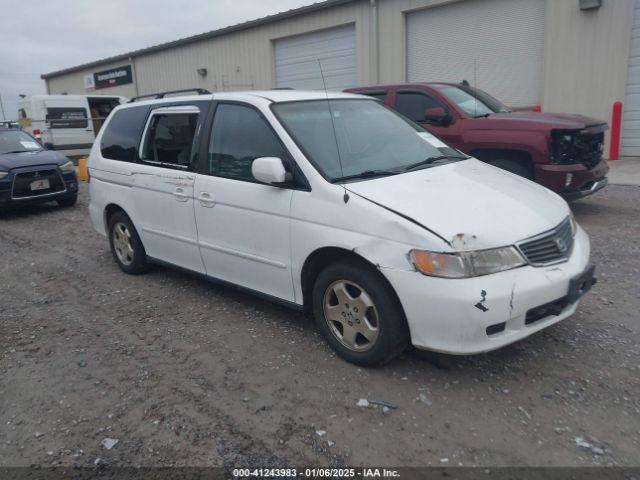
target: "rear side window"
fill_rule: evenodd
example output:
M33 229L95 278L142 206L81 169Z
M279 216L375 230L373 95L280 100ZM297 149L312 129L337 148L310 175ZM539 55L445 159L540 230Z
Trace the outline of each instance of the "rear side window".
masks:
M101 139L101 152L103 157L110 159L128 162L136 162L138 157L138 147L149 109L149 107L133 107L119 110L113 114L113 117L108 124Z
M251 166L254 159L262 157L277 157L286 162L286 153L281 143L267 122L257 111L250 107L236 104L221 104L216 108L208 154L207 173L211 175L253 182L255 181L251 171Z
M87 112L85 108L53 107L46 109L46 119L49 123L49 129L74 128L88 128L88 123Z
M440 103L431 97L425 94L416 92L398 92L396 100L396 110L416 123L425 123L425 112L427 108L442 107Z
M150 163L162 166L186 169L190 166L193 143L198 123L198 112L165 112L153 114L150 120L142 151L141 160Z

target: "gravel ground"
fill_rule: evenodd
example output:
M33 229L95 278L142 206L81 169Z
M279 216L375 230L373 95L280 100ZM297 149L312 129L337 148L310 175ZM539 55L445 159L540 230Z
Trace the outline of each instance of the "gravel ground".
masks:
M340 360L326 346L306 316L164 267L143 276L124 276L111 259L106 240L92 231L86 211L88 197L84 185L76 208L38 207L0 214L0 465L153 465L172 466L381 465L638 465L640 461L640 242L640 187L611 186L592 198L574 203L575 216L592 237L594 262L598 265L599 282L583 301L576 315L526 340L493 353L470 357L447 357L411 351L381 369L361 369ZM382 400L398 405L397 409L358 406L359 399Z

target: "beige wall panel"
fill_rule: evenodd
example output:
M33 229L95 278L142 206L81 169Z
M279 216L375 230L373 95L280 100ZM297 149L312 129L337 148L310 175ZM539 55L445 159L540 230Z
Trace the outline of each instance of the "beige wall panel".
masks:
M604 0L599 10L579 11L577 0L547 0L547 31L545 47L543 110L548 111L578 113L610 122L613 101L624 101L626 84L628 55L633 18L634 0ZM609 134L607 134L607 145L605 153L608 154L608 146Z
M358 83L363 84L367 83L370 73L369 68L369 5L366 0L315 12L242 31L142 56L135 59L140 94L194 86L217 91L252 89L269 89L275 85L275 77L273 55L273 41L276 39L331 27L355 23L358 64ZM204 78L197 74L197 68L207 68L207 74Z

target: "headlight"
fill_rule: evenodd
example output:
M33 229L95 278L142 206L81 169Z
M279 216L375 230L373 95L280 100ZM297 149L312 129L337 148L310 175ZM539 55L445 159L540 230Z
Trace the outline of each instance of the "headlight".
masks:
M8 172L0 171L0 180L7 176L8 174Z
M58 167L60 170L65 173L69 173L75 171L75 165L70 161L69 161Z
M573 236L575 236L577 232L578 226L577 221L576 221L574 216L572 212L570 215L570 221L572 233Z
M494 249L454 253L440 253L418 250L411 250L410 259L417 270L425 275L448 278L465 278L486 275L519 267L527 263L515 247L511 246Z

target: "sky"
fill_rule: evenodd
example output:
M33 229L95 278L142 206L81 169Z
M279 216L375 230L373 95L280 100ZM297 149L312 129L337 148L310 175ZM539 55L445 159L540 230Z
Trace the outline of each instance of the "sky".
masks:
M19 94L45 93L44 81L39 78L42 74L169 41L201 33L313 3L318 0L110 0L103 2L80 0L34 0L28 1L0 0L0 96L7 119L16 119ZM4 118L0 108L0 119Z

